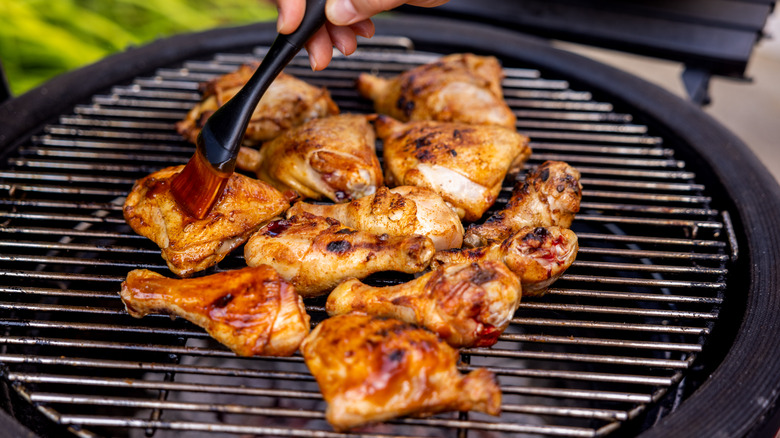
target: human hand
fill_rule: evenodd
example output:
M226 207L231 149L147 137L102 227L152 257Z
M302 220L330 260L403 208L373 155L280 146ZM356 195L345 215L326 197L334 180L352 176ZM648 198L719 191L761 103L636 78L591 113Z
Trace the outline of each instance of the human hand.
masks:
M325 25L307 42L306 47L312 69L316 71L324 69L329 63L332 57L332 47L336 47L344 55L351 55L357 48L357 35L367 38L373 37L375 29L370 17L378 13L392 9L403 4L426 7L434 7L445 3L449 0L328 0L326 6L326 16L328 20ZM296 30L302 20L305 7L305 0L273 0L277 5L279 12L277 24L277 30L283 34L288 34Z

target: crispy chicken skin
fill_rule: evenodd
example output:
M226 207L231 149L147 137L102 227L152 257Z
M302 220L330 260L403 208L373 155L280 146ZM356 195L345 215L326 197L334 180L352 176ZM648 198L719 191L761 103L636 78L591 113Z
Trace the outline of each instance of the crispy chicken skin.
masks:
M345 314L354 311L385 317L391 317L422 326L434 332L453 347L487 347L496 343L499 335L506 329L520 302L522 293L519 279L501 261L488 260L447 265L406 283L384 287L371 287L355 279L343 282L330 293L325 307L329 315Z
M408 415L422 416L450 410L464 411L474 410L494 415L500 415L501 393L492 373L485 369L477 369L464 376L456 369L459 353L430 332L395 319L378 318L354 313L327 319L318 325L303 342L301 349L305 362L319 384L320 390L327 403L326 420L339 432L358 426Z
M247 264L251 266L267 264L275 268L281 276L291 282L302 296L311 297L327 293L341 281L353 277L363 278L373 273L382 271L419 272L427 268L435 250L430 239L424 236L392 237L356 230L342 225L334 219L303 212L299 215L270 222L251 237L245 246L244 253Z
M432 120L473 124L504 126L511 129L515 128L516 118L504 100L501 84L504 75L498 60L494 57L479 56L472 54L453 54L442 58L434 62L414 68L390 79L385 79L365 73L360 75L357 84L358 89L361 95L374 101L375 110L403 121L418 120Z
M244 138L244 144L253 145L273 138L283 131L312 119L338 113L339 109L325 88L317 88L289 74L281 73L264 94L250 119ZM237 70L209 81L201 86L202 100L176 126L177 131L190 142L195 143L202 127L210 115L235 95L249 79L259 64L254 63L250 65L243 65Z
M183 169L184 165L167 168L151 174L137 181L126 198L123 210L125 220L135 232L150 239L161 248L163 258L172 272L179 276L189 276L216 264L234 249L244 243L251 234L269 220L285 211L289 206L291 197L283 194L267 184L236 173L231 175L222 193L206 217L200 220L192 217L180 209L170 191L170 184L174 176Z
M449 207L439 195L428 189L409 186L402 186L391 189L380 187L375 194L345 204L325 205L297 202L288 212L288 216L308 212L316 215L334 218L346 226L376 234L386 234L397 237L417 234L427 236L432 240L436 250L461 247L463 235L463 226L454 210Z
M523 227L516 233L503 241L491 243L482 247L467 249L455 249L436 252L431 267L437 269L452 264L492 260L503 262L513 272L519 277L522 285L523 296L539 296L544 294L549 286L561 276L571 265L575 259L578 249L578 240L576 234L569 229L553 226L549 227Z
M410 185L429 188L438 193L455 208L461 218L470 221L476 221L495 202L507 173L512 170L517 171L531 154L527 138L512 130L497 126L483 126L431 121L418 121L403 123L386 116L378 116L375 122L378 137L383 140L387 185Z
M377 187L383 186L383 175L375 150L375 132L364 115L344 114L309 121L300 126L289 130L263 145L259 151L245 147L241 148L237 162L239 168L255 172L260 179L283 191L291 189L308 198L319 199L325 197L337 202L345 202L375 193Z
M241 356L263 355L270 356L290 356L296 351L310 329L310 319L305 310L303 301L290 284L285 281L268 265L223 272L203 277L187 279L172 279L148 270L132 270L122 284L120 295L128 313L137 318L154 313L164 313L179 316L203 328L214 338Z
M564 162L556 161L547 161L528 173L524 181L516 183L509 201L504 209L495 213L481 225L473 225L468 228L464 241L465 246L476 247L503 240L525 226L538 227L559 226L565 228L570 227L575 215L579 210L582 193L579 171Z

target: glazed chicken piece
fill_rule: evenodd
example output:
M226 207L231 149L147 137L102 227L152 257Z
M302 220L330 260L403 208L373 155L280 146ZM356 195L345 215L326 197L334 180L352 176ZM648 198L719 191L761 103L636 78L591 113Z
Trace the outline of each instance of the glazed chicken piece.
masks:
M472 124L503 126L510 129L515 129L516 118L504 100L501 85L504 74L498 60L494 57L479 56L472 54L452 54L432 63L419 66L403 73L395 78L385 79L365 73L359 76L357 86L360 94L374 101L375 110L403 121L418 120L431 120Z
M527 138L512 130L496 126L482 126L430 121L421 121L402 123L386 116L379 116L375 122L377 134L384 142L384 159L387 185L410 185L429 188L439 194L454 207L461 218L470 221L476 221L496 201L506 174L511 171L518 171L531 153Z
M468 228L464 241L465 246L476 247L504 240L525 226L538 227L558 226L565 228L570 227L575 215L579 210L582 193L579 171L564 162L556 161L547 161L528 173L524 181L516 183L509 201L504 209L495 213L481 225L473 225Z
M288 212L288 216L308 212L316 215L334 218L348 227L380 235L385 234L396 237L416 235L424 235L431 239L436 250L461 247L464 229L457 215L444 201L439 195L427 189L408 186L392 188L380 187L375 194L345 204L325 205L297 202Z
M170 191L171 180L185 167L181 165L160 170L137 181L125 200L123 212L125 220L135 232L150 239L161 248L163 258L172 272L179 276L189 276L216 264L234 249L244 243L250 235L265 223L286 210L294 197L280 192L263 182L235 173L231 175L223 191L206 217L199 219L190 216L178 206Z
M501 242L494 242L482 247L467 249L455 249L436 252L431 268L437 269L453 264L492 260L503 262L513 272L520 278L523 296L542 296L549 286L558 279L575 260L578 249L578 240L576 234L569 229L553 226L551 227L523 227L518 232Z
M319 324L303 342L301 350L306 364L318 383L322 394L327 403L326 420L339 432L358 426L408 415L423 416L445 411L464 411L473 410L499 416L501 405L501 392L492 373L485 369L477 369L464 376L456 369L459 353L430 332L395 319L378 318L354 313L327 319Z
M164 313L181 317L203 328L214 338L240 356L264 355L269 356L289 356L293 354L310 330L310 319L305 310L303 301L290 284L285 281L268 265L229 271L192 279L172 279L148 270L132 270L122 284L120 295L128 313L136 318L155 313Z
M254 145L273 138L285 130L313 119L339 113L339 109L325 88L317 88L288 74L281 73L270 86L261 99L251 117L243 140L245 145ZM196 143L197 137L208 118L220 107L235 95L254 73L259 63L241 66L238 70L219 77L201 85L202 99L187 115L184 120L177 123L176 128L179 133L192 143Z
M305 212L289 218L273 221L254 234L247 243L244 251L246 262L249 266L267 264L275 268L283 278L291 282L302 296L309 297L320 295L329 291L344 279L356 277L361 278L380 271L397 271L414 274L427 268L435 250L430 239L424 236L392 237L356 230L342 225L334 219L317 216Z
M280 190L293 190L307 198L320 199L324 196L336 202L344 202L372 194L383 184L383 175L375 150L375 132L364 115L344 114L320 119L315 119L288 131L263 145L259 151L247 147L241 148L237 162L239 168L255 172L259 178Z
M343 282L331 292L327 300L326 309L329 315L338 315L356 311L383 317L391 317L422 326L434 332L453 347L487 347L496 343L500 334L505 330L519 305L522 293L519 279L501 261L487 260L470 263L451 264L430 272L406 283L384 287L371 287L355 279Z

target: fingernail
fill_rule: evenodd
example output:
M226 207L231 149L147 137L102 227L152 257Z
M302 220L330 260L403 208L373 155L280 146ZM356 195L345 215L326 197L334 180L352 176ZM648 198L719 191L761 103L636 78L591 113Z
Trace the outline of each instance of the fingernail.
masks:
M326 6L326 14L328 18L333 24L340 25L349 25L355 23L358 14L351 0L335 0L337 1L328 2Z
M279 10L276 26L277 30L277 32L281 33L282 28L283 30L284 24L284 16L281 12L281 10Z
M334 42L334 45L339 52L346 56L347 55L345 46L343 44L336 42Z
M309 54L309 57L310 65L313 71L317 71L317 63L315 57L311 54Z

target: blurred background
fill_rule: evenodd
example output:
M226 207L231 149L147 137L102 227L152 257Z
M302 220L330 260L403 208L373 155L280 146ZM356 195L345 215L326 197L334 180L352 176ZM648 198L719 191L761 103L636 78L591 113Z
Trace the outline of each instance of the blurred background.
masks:
M0 0L0 57L14 95L19 95L52 77L98 60L114 52L173 34L276 19L276 7L267 0ZM747 71L748 81L713 77L710 87L712 103L704 109L748 144L772 173L780 181L780 122L780 39L780 21L776 13L769 18L762 38L755 47ZM555 43L560 47L620 68L661 86L685 99L686 95L680 76L684 67L679 63L568 43Z
M263 21L276 20L276 7L268 1L255 0L0 0L0 58L13 94L18 95L57 75L90 63L133 45L141 45L158 38L184 32Z

